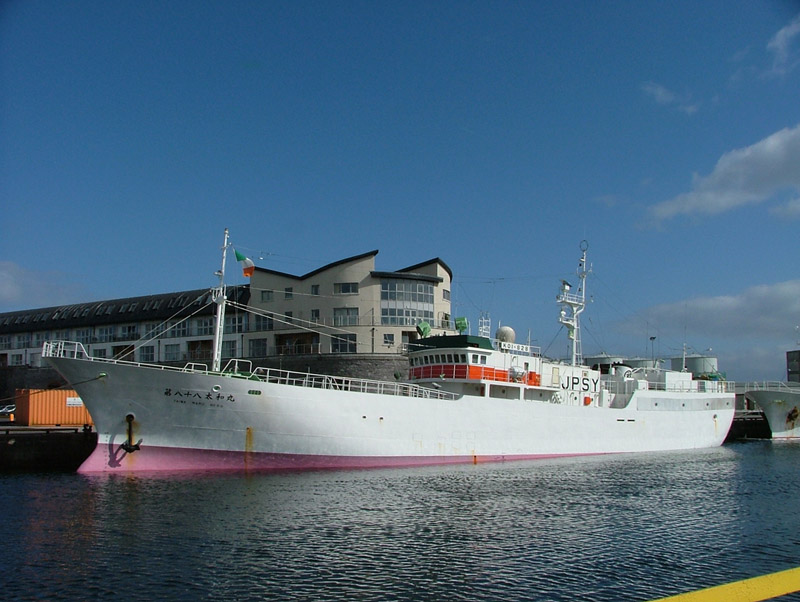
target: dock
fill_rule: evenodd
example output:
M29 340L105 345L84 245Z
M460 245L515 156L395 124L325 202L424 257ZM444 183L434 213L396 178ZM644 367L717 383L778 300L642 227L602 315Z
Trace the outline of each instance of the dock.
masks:
M0 428L0 473L19 472L74 472L97 446L97 434L91 426L16 426L11 423L1 423Z

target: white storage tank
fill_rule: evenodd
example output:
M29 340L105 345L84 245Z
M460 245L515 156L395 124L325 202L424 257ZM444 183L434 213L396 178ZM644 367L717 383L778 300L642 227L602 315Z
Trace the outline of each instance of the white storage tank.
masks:
M630 366L634 368L649 369L654 368L658 368L662 360L657 358L650 358L638 357L636 358L628 358L625 363Z
M718 360L716 357L694 354L685 356L685 362L686 370L697 376L707 374L714 374L718 372ZM671 358L671 366L673 370L681 371L683 368L684 357Z

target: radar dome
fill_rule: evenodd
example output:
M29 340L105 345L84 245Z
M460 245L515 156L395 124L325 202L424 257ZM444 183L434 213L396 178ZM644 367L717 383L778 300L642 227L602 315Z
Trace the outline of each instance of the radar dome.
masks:
M515 334L514 330L510 327L506 326L502 326L497 329L496 335L496 339L501 342L514 343L515 341Z

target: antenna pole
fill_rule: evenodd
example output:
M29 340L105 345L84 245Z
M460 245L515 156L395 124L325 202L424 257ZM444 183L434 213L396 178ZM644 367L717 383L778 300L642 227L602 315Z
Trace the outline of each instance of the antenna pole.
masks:
M212 365L212 371L219 371L221 367L222 343L222 338L224 331L224 323L226 296L226 288L224 282L225 267L229 233L227 227L224 231L224 243L222 249L222 262L221 269L215 273L219 278L219 286L212 290L212 299L217 305L216 319L214 331L213 345L212 350L213 354Z
M585 308L585 283L586 277L590 270L587 266L586 259L586 253L588 249L588 242L584 240L580 246L582 254L577 272L579 283L577 293L570 293L572 286L566 281L562 280L562 287L556 301L562 306L560 313L559 322L568 328L568 336L572 343L571 360L571 365L578 365L582 363L582 353L580 336L579 315Z

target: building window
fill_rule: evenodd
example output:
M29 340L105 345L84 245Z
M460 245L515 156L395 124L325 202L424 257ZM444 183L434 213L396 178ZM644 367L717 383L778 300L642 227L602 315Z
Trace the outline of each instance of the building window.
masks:
M292 324L293 322L293 313L292 311L288 311L284 313L284 319L286 324Z
M291 287L286 287L284 291L285 296L284 298L288 300L293 298L293 288Z
M389 346L394 346L395 338L393 333L384 333L383 337L383 341L384 345Z
M411 326L415 325L422 321L433 322L434 314L434 305L433 284L409 279L383 279L381 283L381 324L388 325Z
M358 316L358 308L334 308L334 326L358 325L359 321Z
M332 353L356 353L357 349L357 340L355 334L341 334L332 336Z
M245 332L246 328L245 314L238 314L234 315L225 315L225 333L240 333Z
M166 344L164 347L164 361L180 361L180 344Z
M88 344L91 342L92 332L91 328L85 328L81 329L76 329L76 338L78 342L84 344Z
M249 342L249 357L257 357L255 358L267 357L268 353L268 339L264 338L262 339L251 339Z
M11 357L11 365L14 366L19 366L23 365L23 354L12 354Z
M214 318L200 318L196 320L197 331L197 335L209 335L213 334L214 326Z
M34 347L42 347L44 343L48 337L48 332L37 332L34 336ZM3 348L1 342L0 344L0 348Z
M318 296L320 293L320 286L317 284L313 284L315 285L311 285L311 295Z
M262 290L261 293L261 301L264 302L271 302L273 299L273 291L271 290Z
M236 357L236 340L226 340L222 342L221 353L223 358L231 358Z
M105 327L99 327L97 330L97 337L99 342L110 342L114 340L114 327L107 326Z
M134 340L138 338L138 326L134 324L135 325L125 325L121 327L121 334L123 340Z
M311 309L310 312L310 321L313 323L319 323L320 319L320 310L318 309Z
M171 322L170 337L186 337L188 334L188 325L186 320L178 322Z
M274 326L272 317L263 316L259 315L255 315L253 319L253 331L264 331L273 330Z
M100 348L98 349L93 349L92 352L92 356L96 358L106 358L107 356L107 350L104 348Z
M139 350L139 361L142 362L151 362L151 363L155 361L154 350L154 346L148 345L150 346L142 346Z
M153 338L158 336L162 334L164 330L164 323L151 323L144 325L145 338Z
M11 349L11 340L10 336L4 335L0 337L0 349Z
M334 294L339 295L354 294L358 294L358 282L347 282L345 283L334 283Z
M20 335L17 335L16 340L16 349L22 349L27 348L31 346L31 335L28 333Z
M446 301L450 301L451 299L451 295L450 290L446 289L443 289L442 294L443 292L443 299Z

